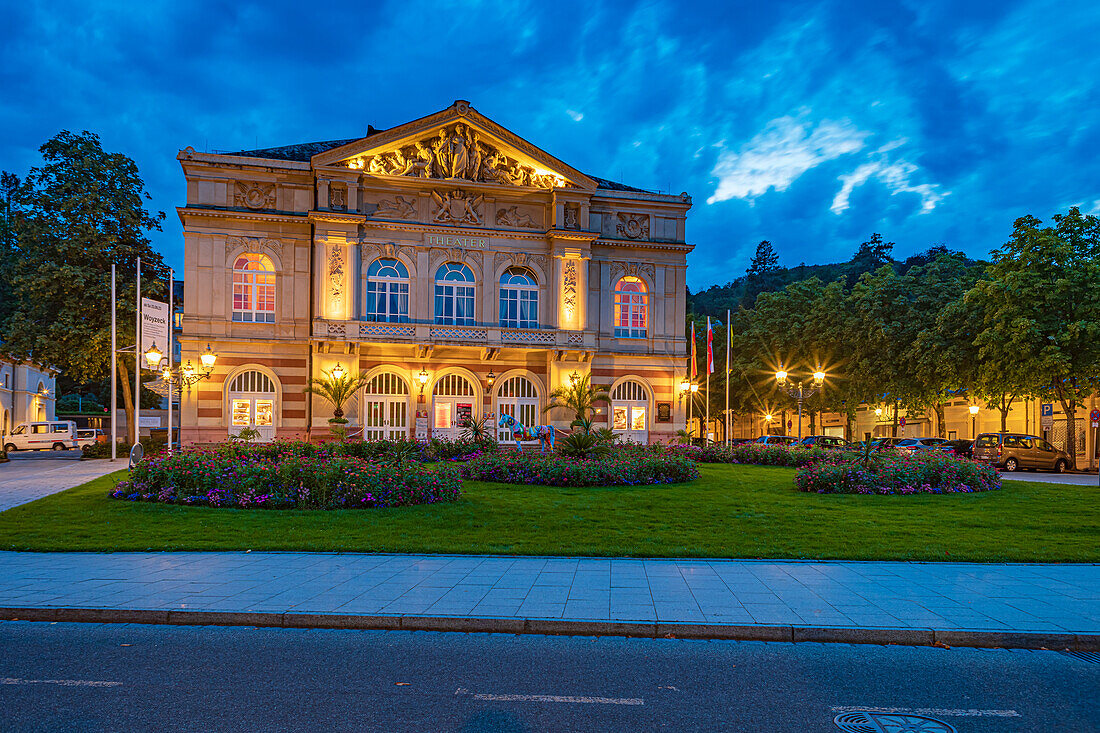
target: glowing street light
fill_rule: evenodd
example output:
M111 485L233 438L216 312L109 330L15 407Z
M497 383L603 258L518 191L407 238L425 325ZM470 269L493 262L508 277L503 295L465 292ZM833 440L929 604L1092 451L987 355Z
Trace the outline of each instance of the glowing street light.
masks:
M797 381L797 385L793 385L788 382L788 373L781 365L775 373L775 377L778 387L789 395L797 399L798 405L798 441L802 440L802 420L803 402L817 392L823 385L826 375L819 367L812 375L813 382L812 386L804 387L802 380Z

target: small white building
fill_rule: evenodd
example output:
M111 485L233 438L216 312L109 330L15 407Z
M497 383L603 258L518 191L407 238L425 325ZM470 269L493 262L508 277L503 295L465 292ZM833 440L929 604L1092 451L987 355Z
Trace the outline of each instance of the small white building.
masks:
M56 370L30 362L15 361L0 354L0 436L8 434L21 422L55 420L55 407L56 391L55 384Z

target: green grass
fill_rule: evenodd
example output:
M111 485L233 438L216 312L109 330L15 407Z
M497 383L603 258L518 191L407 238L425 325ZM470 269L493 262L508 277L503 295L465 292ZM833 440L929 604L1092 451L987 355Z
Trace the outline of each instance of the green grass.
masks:
M0 513L0 549L51 551L225 550L360 551L547 555L1011 561L1100 561L1096 488L1011 481L1000 491L965 495L851 496L805 494L793 489L793 469L745 466L701 465L701 479L685 485L570 489L468 482L460 502L408 508L349 511L263 511L169 506L108 500L107 492L125 473L112 474L64 492Z

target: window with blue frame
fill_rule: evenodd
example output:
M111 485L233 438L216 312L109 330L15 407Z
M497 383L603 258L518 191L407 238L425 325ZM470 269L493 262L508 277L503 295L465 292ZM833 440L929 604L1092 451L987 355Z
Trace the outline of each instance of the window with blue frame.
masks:
M514 267L504 271L500 281L500 326L513 328L538 329L538 284L533 273L526 268Z
M434 305L435 323L445 325L474 325L475 283L473 273L467 265L456 263L446 263L437 270L436 277Z
M365 305L365 320L388 322L409 322L409 275L406 266L399 260L392 258L382 258L372 262L368 268Z
M648 293L644 282L635 276L627 276L620 279L616 285L614 302L615 314L615 336L626 338L646 338L648 322Z

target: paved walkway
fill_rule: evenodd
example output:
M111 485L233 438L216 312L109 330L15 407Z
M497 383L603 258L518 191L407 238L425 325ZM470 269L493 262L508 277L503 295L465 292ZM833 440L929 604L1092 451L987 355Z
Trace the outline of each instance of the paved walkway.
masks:
M874 627L1077 633L1100 633L1100 565L675 560L301 553L0 553L0 608L64 607L290 613L427 616L782 625L826 627Z
M1067 473L1063 474L1030 472L1015 472L1011 473L1001 472L1001 479L1007 481L1022 481L1098 487L1098 479L1096 474L1081 474Z
M96 460L82 461L77 451L54 452L15 453L9 462L0 463L0 512L79 485L108 473L127 468L125 457L113 464L108 460Z

